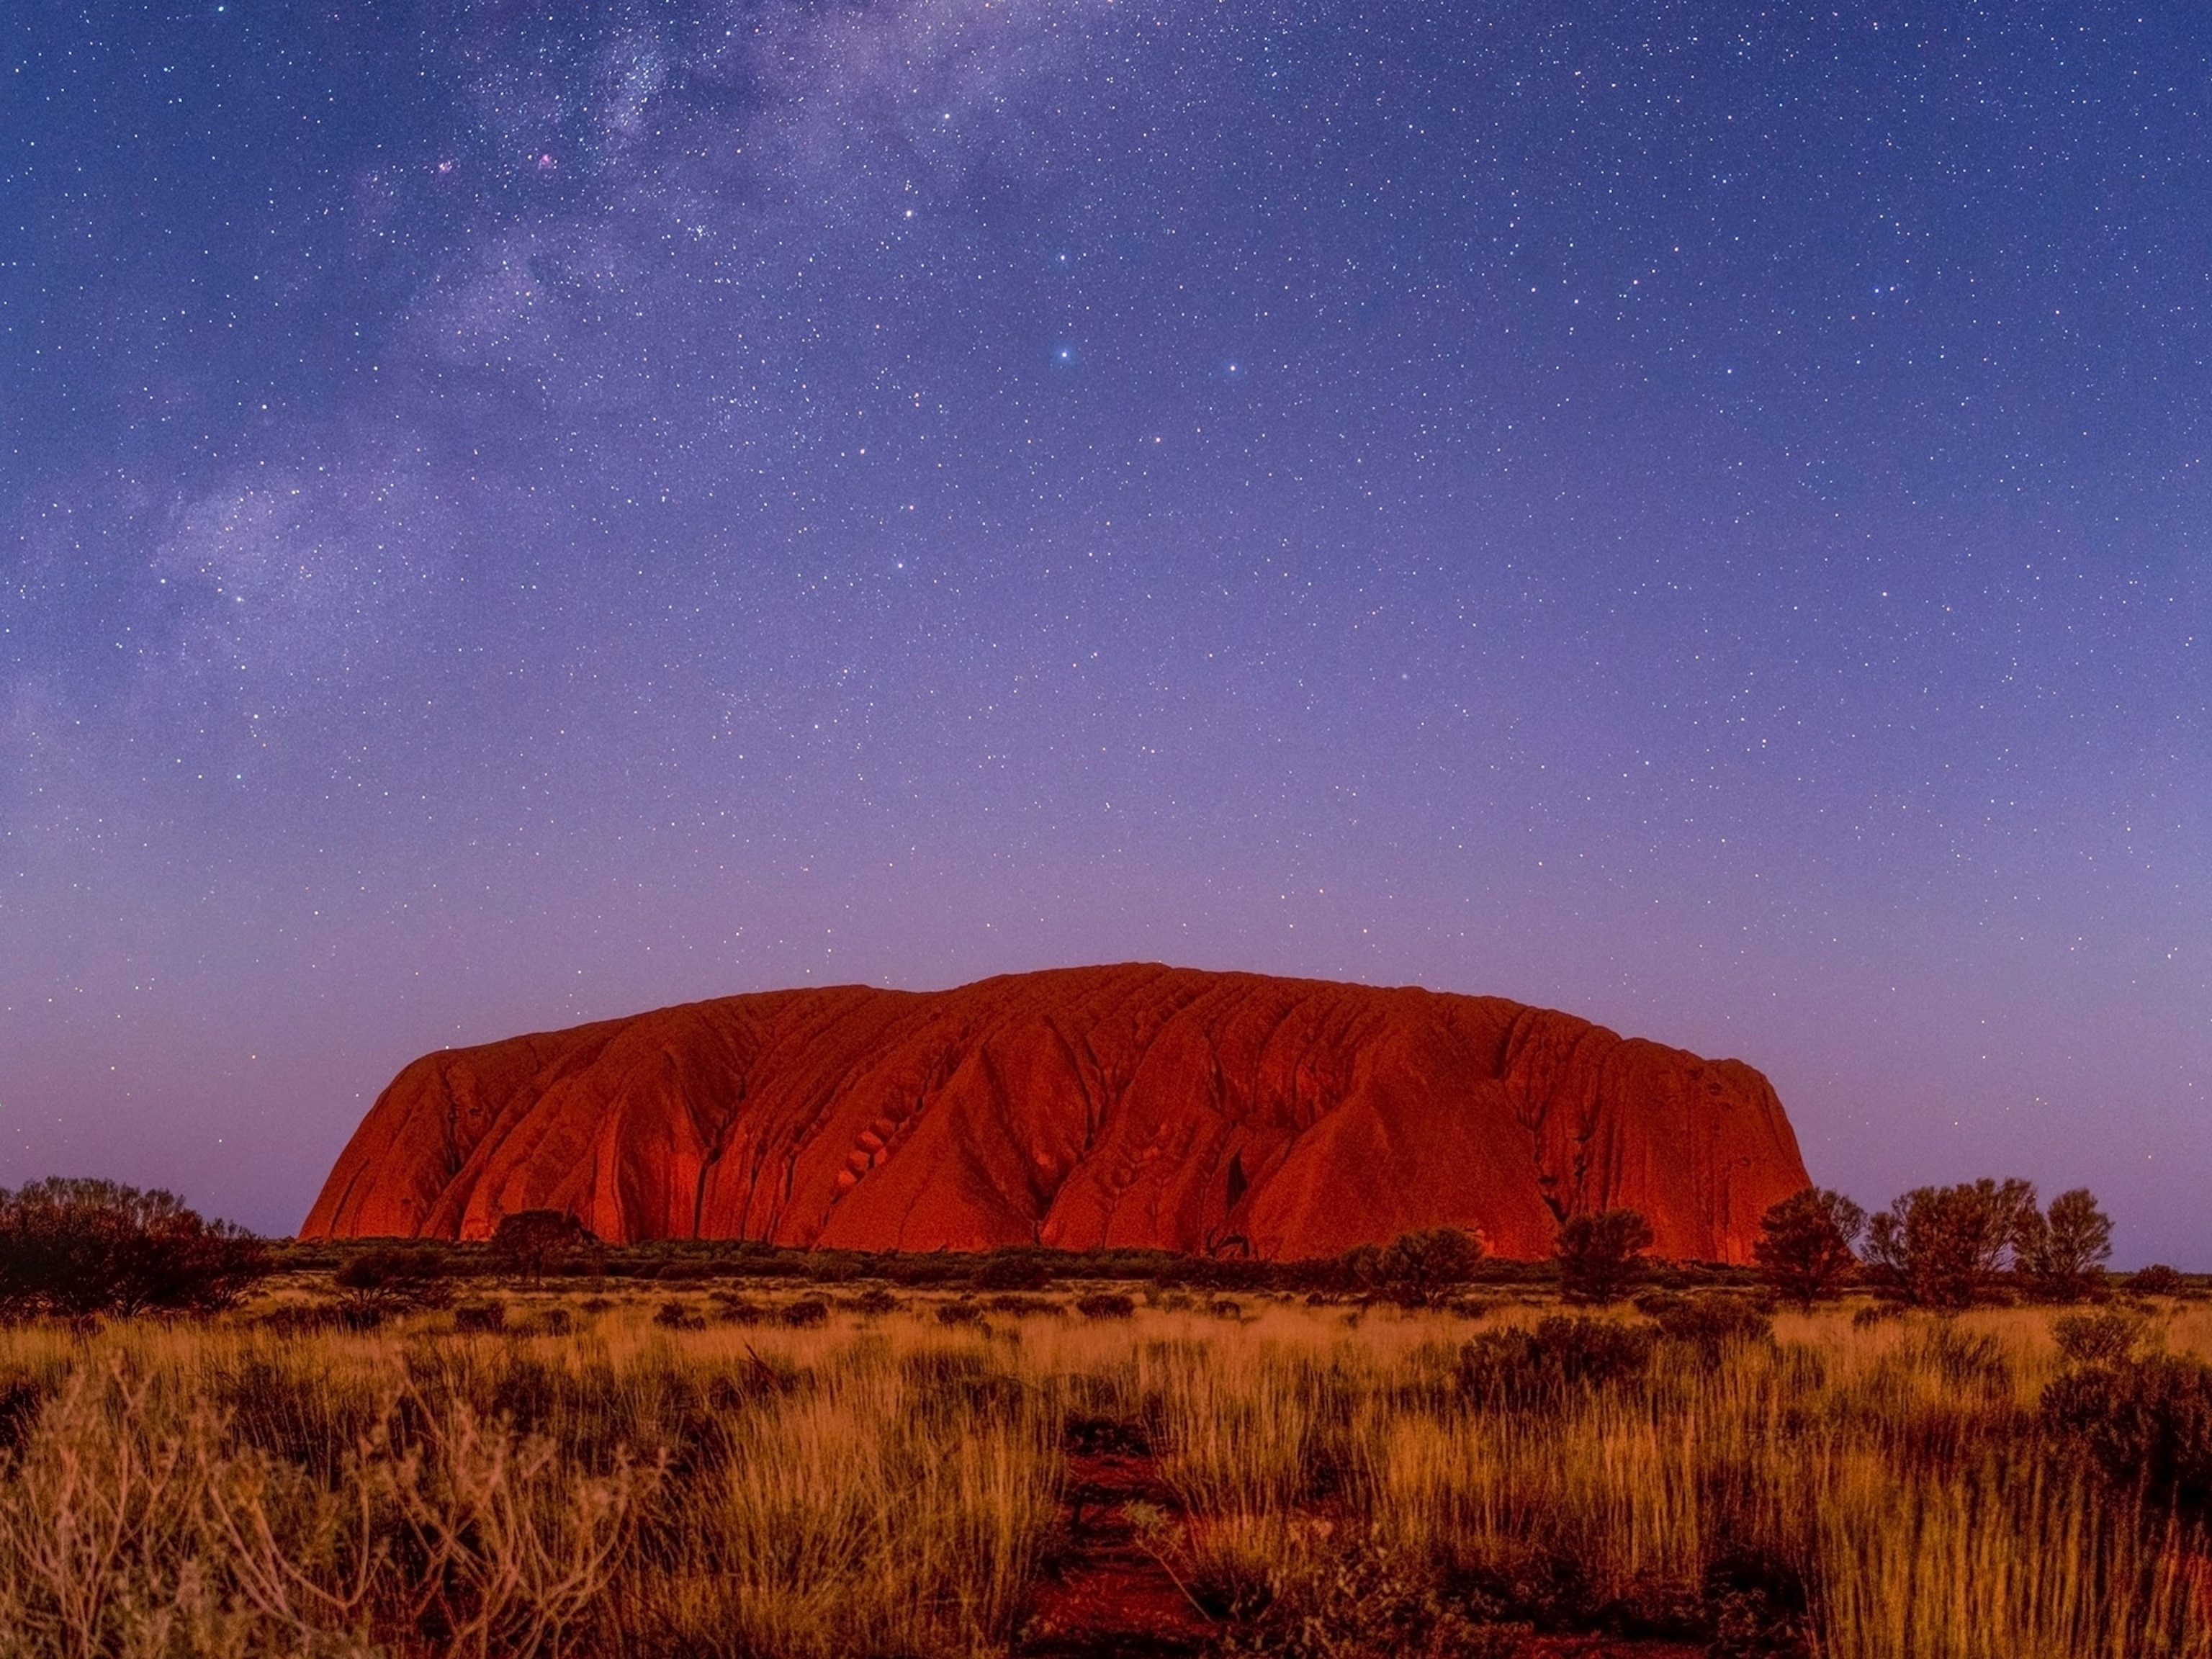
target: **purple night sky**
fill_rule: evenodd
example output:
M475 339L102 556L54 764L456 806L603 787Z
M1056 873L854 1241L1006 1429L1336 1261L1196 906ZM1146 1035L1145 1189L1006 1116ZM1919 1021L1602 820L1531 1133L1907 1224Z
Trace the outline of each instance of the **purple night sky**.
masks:
M2212 19L2197 5L1789 8L1005 0L639 4L33 3L0 46L0 1186L54 1172L155 1183L264 1231L289 1231L375 1091L418 1051L746 988L855 981L921 988L1046 965L1141 958L1511 995L1765 1070L1790 1107L1814 1177L1876 1206L1910 1184L1996 1174L2094 1188L2117 1218L2118 1264L2212 1265L2212 737L2207 664L2212 252Z

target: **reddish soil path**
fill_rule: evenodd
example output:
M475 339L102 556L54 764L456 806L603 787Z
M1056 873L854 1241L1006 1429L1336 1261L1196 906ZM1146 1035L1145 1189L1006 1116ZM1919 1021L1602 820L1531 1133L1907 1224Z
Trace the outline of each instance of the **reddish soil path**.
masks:
M1125 1511L1129 1504L1148 1504L1179 1518L1181 1507L1160 1479L1154 1458L1113 1433L1087 1435L1072 1432L1067 1457L1068 1482L1063 1511L1065 1550L1039 1590L1035 1611L1016 1653L1019 1659L1186 1659L1202 1651L1211 1626L1158 1558L1144 1547Z
M1125 1428L1108 1422L1072 1424L1066 1451L1068 1480L1063 1510L1062 1549L1039 1587L1032 1615L1012 1659L1199 1659L1218 1627L1195 1606L1159 1559L1140 1540L1125 1510L1131 1504L1152 1505L1182 1525L1182 1507L1159 1475L1156 1461ZM1541 1635L1528 1637L1515 1659L1708 1659L1702 1644L1590 1636Z

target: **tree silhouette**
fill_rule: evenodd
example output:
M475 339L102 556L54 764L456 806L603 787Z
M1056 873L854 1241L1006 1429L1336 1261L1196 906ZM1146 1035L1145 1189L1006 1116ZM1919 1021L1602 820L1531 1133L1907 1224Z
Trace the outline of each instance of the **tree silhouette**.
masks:
M1990 1294L2037 1210L2033 1185L2015 1178L1999 1182L1984 1179L1971 1184L1912 1189L1869 1220L1867 1234L1867 1257L1889 1285L1914 1304L1943 1309L1962 1309Z
M562 1210L531 1209L511 1212L501 1218L489 1243L494 1255L530 1281L537 1282L549 1268L558 1268L571 1250L593 1237L576 1218Z
M1620 1301L1639 1273L1642 1254L1655 1243L1655 1236L1647 1219L1633 1209L1618 1208L1570 1217L1559 1229L1555 1242L1562 1296L1569 1301L1601 1304Z
M1864 1211L1847 1197L1827 1189L1808 1188L1770 1207L1762 1219L1760 1237L1753 1243L1753 1255L1763 1279L1778 1293L1808 1309L1815 1300L1832 1295L1858 1263L1851 1248L1865 1227Z
M206 1221L172 1194L95 1179L50 1178L0 1194L0 1312L78 1317L96 1314L131 1315L157 1310L206 1313L229 1305L274 1267L263 1242L229 1223Z
M2078 1188L2062 1194L2052 1200L2046 1213L2039 1215L2031 1208L2024 1214L2015 1245L2019 1270L2033 1292L2051 1301L2075 1302L2095 1293L2101 1287L2105 1263L2111 1256L2112 1222L2100 1208L2091 1190Z

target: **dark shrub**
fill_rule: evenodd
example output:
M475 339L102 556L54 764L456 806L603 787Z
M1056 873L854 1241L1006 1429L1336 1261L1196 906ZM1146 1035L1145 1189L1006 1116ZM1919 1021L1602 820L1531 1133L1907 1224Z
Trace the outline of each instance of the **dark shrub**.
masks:
M1215 1317L1232 1321L1241 1321L1243 1316L1243 1304L1231 1298L1218 1298L1211 1304L1211 1311Z
M1079 1297L1075 1304L1078 1311L1086 1317L1093 1319L1126 1319L1133 1316L1135 1310L1134 1299L1125 1294L1112 1292L1093 1292Z
M826 1324L830 1312L829 1302L820 1297L807 1297L793 1301L781 1307L777 1313L778 1322L791 1328L812 1328Z
M1875 1301L1862 1306L1854 1311L1851 1321L1854 1328L1864 1329L1886 1322L1903 1318L1905 1309L1899 1303L1889 1301Z
M452 1294L442 1255L432 1249L385 1247L360 1253L343 1262L332 1275L333 1285L343 1293L349 1310L356 1318L373 1324L388 1315L415 1308L447 1305Z
M1907 1338L1903 1352L1909 1367L1935 1373L1951 1387L1996 1397L2009 1393L2011 1372L2002 1346L1995 1336L1961 1330L1948 1320L1929 1323Z
M264 1243L228 1223L205 1221L170 1193L139 1189L103 1180L52 1178L0 1194L0 1316L20 1316L40 1313L78 1318L101 1314L128 1316L156 1311L206 1313L228 1306L275 1268Z
M21 1450L49 1392L35 1382L27 1378L14 1378L0 1383L0 1457Z
M1049 1263L1033 1252L1015 1249L994 1250L982 1259L974 1273L972 1283L979 1291L1019 1291L1041 1290L1051 1281Z
M1039 1297L1017 1293L1005 1293L985 1297L981 1304L989 1312L1018 1317L1065 1313L1062 1304Z
M1330 1261L1310 1265L1328 1288L1412 1306L1431 1306L1469 1282L1483 1256L1481 1243L1462 1230L1446 1227L1401 1234L1388 1246L1360 1245Z
M574 1316L568 1307L556 1305L544 1309L534 1315L530 1322L530 1329L534 1334L556 1336L571 1334L574 1329Z
M962 1300L939 1304L935 1316L940 1323L950 1326L981 1323L983 1318L983 1310L972 1301Z
M1729 1342L1765 1343L1772 1339L1772 1316L1756 1302L1747 1297L1723 1293L1687 1296L1660 1293L1638 1298L1637 1307L1654 1319L1662 1338L1695 1347L1707 1360L1717 1359Z
M502 1302L463 1304L453 1308L454 1328L458 1333L492 1333L502 1331L506 1328L507 1309Z
M653 1322L656 1326L669 1329L694 1330L703 1328L707 1321L690 1304L680 1299L670 1299L661 1304L654 1314Z
M1479 1334L1462 1347L1459 1364L1459 1383L1470 1398L1486 1406L1522 1409L1559 1404L1571 1393L1622 1383L1641 1378L1649 1370L1656 1343L1649 1328L1603 1319L1553 1316L1542 1321L1532 1329L1508 1329Z
M2046 1387L2040 1405L2041 1421L2060 1442L2076 1447L2118 1486L2140 1490L2154 1504L2172 1505L2191 1519L2212 1521L2212 1369L2193 1360L2157 1355L2147 1359L2085 1367L2063 1373Z
M659 1282L694 1282L707 1279L712 1276L709 1263L695 1260L677 1260L663 1263L654 1273L653 1277Z
M1151 1454L1151 1439L1142 1419L1091 1413L1072 1412L1065 1419L1062 1440L1066 1451L1077 1455L1117 1455L1143 1456Z
M1729 1549L1717 1557L1706 1569L1702 1585L1705 1618L1711 1631L1711 1659L1809 1659L1808 1593L1802 1577L1786 1563L1772 1556L1751 1550Z
M2148 1331L2142 1316L2117 1310L2103 1313L2068 1315L2057 1320L2051 1332L2063 1357L2077 1364L2107 1365L2128 1360Z
M509 1270L534 1281L549 1270L556 1270L574 1251L593 1242L593 1236L579 1220L563 1211L531 1208L502 1216L490 1240L491 1254Z
M1808 1188L1772 1206L1762 1218L1760 1237L1753 1243L1753 1256L1762 1277L1776 1293L1809 1309L1815 1300L1833 1295L1857 1265L1851 1248L1866 1224L1863 1210L1847 1197L1830 1190Z
M376 1328L386 1320L386 1311L378 1306L353 1304L294 1303L277 1306L258 1316L254 1323L277 1336L290 1339L341 1330L364 1331Z
M871 1287L859 1293L853 1301L854 1310L866 1316L879 1316L896 1312L902 1305L899 1298L882 1287Z
M1620 1300L1641 1272L1641 1256L1656 1242L1650 1224L1632 1209L1621 1208L1570 1217L1559 1229L1554 1243L1562 1296L1571 1302L1605 1304Z
M2171 1267L2162 1264L2155 1264L2142 1269L2132 1274L2124 1281L2124 1288L2136 1294L2173 1297L2185 1293L2189 1283L2181 1273Z
M770 1317L770 1310L757 1301L725 1292L718 1292L711 1298L716 1317L726 1323L745 1327L762 1325Z

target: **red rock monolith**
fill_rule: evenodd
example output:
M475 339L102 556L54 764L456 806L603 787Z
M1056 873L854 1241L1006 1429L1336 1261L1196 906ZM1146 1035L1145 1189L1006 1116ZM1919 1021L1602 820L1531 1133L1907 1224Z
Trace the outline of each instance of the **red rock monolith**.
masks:
M1662 1256L1741 1262L1768 1206L1808 1184L1792 1130L1769 1082L1741 1060L1711 1060L1501 999L1135 964L1012 975L933 994L848 987L737 995L422 1057L392 1080L341 1154L301 1236L488 1238L503 1215L527 1208L566 1210L607 1242L696 1237L870 1250L1133 1247L1291 1259L1321 1256L1422 1227L1462 1226L1505 1257L1547 1256L1560 1216L1626 1205L1650 1218Z

